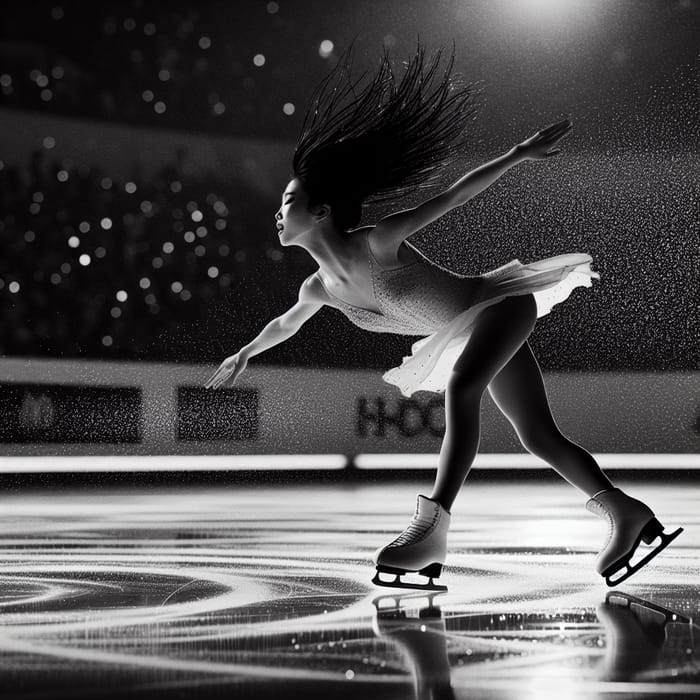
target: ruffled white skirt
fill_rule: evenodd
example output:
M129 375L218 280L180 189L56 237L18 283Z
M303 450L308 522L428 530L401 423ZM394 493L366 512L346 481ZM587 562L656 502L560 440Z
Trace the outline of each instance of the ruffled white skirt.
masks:
M517 259L482 275L483 282L474 304L436 332L415 342L411 348L411 355L404 357L401 365L387 371L383 376L384 381L398 387L404 396L409 397L416 391L444 392L454 365L469 339L474 327L476 318L482 310L510 296L533 293L537 306L537 318L547 315L554 305L568 298L574 288L581 286L590 287L592 278L599 279L599 274L591 270L592 257L581 252L556 256L524 265Z

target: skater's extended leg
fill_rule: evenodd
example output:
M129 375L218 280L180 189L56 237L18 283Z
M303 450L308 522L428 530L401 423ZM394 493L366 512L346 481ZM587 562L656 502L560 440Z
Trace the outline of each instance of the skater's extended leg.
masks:
M511 422L526 449L550 464L560 475L588 496L587 509L605 519L609 525L608 539L596 562L596 568L610 586L617 585L644 566L682 532L682 527L669 535L647 505L614 487L587 451L564 436L559 430L551 414L540 370L529 345L526 341L488 386L495 403ZM633 566L630 562L641 541L650 544L658 539L658 544Z
M567 481L582 491L590 498L601 491L615 488L589 452L563 435L556 424L551 412L539 366L527 340L490 383L489 392L498 407L513 425L524 447L531 453L539 457L549 464Z
M532 294L509 297L483 310L477 318L476 326L455 365L445 393L445 415L446 429L440 452L436 480L431 497L449 511L468 473L478 449L480 437L480 412L482 396L488 385L509 361L531 332L536 320L536 304Z

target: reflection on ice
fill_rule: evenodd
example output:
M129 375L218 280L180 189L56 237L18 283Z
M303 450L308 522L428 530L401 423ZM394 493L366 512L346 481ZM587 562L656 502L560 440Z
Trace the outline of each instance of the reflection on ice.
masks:
M592 568L602 533L567 486L501 485L468 488L453 512L455 525L445 569L446 594L373 587L371 553L404 520L415 486L311 489L293 488L150 493L104 493L6 496L0 522L0 646L5 658L0 684L28 694L43 692L42 697L70 697L112 687L198 693L214 686L229 696L234 688L264 697L309 697L456 698L476 695L503 698L541 697L555 683L562 697L602 697L608 692L700 693L700 672L694 642L699 551L689 526L685 543L640 574L638 580L610 593ZM654 501L673 500L677 515L690 525L697 519L692 502L678 489L656 487ZM492 514L507 509L509 525ZM518 542L512 542L513 523L518 522Z

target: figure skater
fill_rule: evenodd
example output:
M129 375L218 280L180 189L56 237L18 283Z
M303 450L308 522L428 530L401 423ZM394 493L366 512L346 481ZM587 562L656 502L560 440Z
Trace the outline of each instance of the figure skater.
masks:
M608 521L610 535L596 562L596 570L613 586L635 573L683 530L668 534L647 505L614 487L589 452L560 433L550 410L539 366L527 341L537 320L579 286L590 286L598 274L590 269L592 258L584 253L569 253L524 264L516 259L488 273L470 277L454 274L434 264L408 242L410 236L454 208L462 206L517 164L548 159L561 153L555 146L573 127L568 118L541 130L499 157L466 174L441 193L414 207L385 216L375 225L358 227L364 203L392 200L435 182L442 168L456 163L469 143L468 126L474 115L474 87L453 76L454 48L442 77L437 72L442 50L427 64L420 41L399 82L396 78L385 48L377 70L365 85L351 77L352 45L315 91L305 117L294 154L292 179L284 190L276 219L280 245L304 247L319 266L300 286L297 304L268 324L253 341L223 361L204 386L217 388L240 377L251 357L291 337L325 305L339 309L352 323L368 331L421 336L401 365L382 375L407 397L420 390L445 393L446 430L441 447L435 483L430 497L419 494L414 516L403 533L375 553L376 585L443 590L432 580L440 575L445 559L450 510L476 456L480 438L480 405L485 389L513 425L524 447L547 463L589 498L585 508ZM633 567L629 562L642 540L648 544L659 537L658 546ZM406 572L417 572L429 578L427 583L411 583L400 579ZM393 580L383 581L379 573L393 574ZM623 575L612 582L611 577L624 569Z

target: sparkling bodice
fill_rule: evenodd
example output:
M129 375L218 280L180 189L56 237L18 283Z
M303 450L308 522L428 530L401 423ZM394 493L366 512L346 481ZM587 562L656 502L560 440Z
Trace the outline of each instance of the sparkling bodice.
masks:
M402 267L388 270L383 270L370 250L367 231L365 238L372 288L376 306L381 314L345 302L326 290L338 303L339 310L355 325L367 331L422 336L431 334L452 320L472 304L482 283L482 277L465 277L442 268L429 261L421 255L419 260Z

